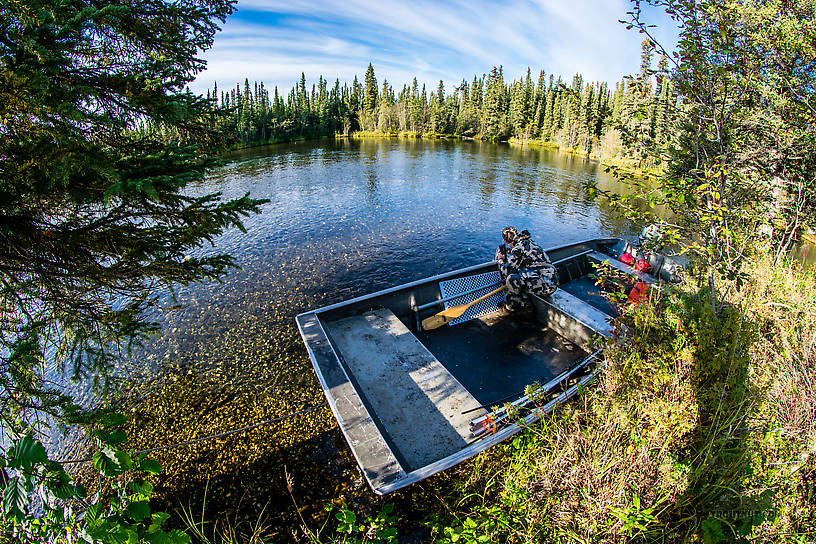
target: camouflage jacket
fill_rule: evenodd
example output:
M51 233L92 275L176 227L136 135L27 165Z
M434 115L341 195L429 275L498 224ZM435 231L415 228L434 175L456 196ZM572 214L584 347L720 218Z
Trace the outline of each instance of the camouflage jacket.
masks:
M505 277L510 274L517 273L521 270L534 270L546 267L552 267L550 260L545 251L535 242L530 239L530 234L527 230L523 230L517 235L513 246L508 253L506 262L499 263L499 267L502 274Z

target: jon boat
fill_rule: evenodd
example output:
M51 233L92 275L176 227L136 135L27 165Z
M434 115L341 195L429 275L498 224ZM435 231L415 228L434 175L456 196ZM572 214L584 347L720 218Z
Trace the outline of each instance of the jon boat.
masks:
M467 459L509 437L574 395L580 386L592 380L603 364L599 338L613 335L611 321L616 312L594 283L595 266L603 262L647 284L675 280L676 263L659 255L650 257L654 276L637 271L615 259L626 249L626 242L619 239L594 239L545 250L558 269L561 287L549 297L532 297L534 312L522 317L497 310L497 303L505 298L502 292L472 307L462 318L433 331L422 331L421 321L447 307L470 302L495 289L500 280L495 260L402 285L300 314L295 318L326 399L372 491L380 495L408 486Z

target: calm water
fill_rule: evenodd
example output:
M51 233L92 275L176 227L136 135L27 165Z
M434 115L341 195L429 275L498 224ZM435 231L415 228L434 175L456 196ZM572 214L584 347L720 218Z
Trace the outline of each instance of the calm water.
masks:
M296 313L432 275L492 259L504 225L527 228L544 248L584 239L606 236L633 237L639 229L615 217L609 209L585 196L584 183L595 177L601 187L615 187L616 182L599 164L549 150L529 149L474 142L367 140L295 144L257 149L234 155L234 161L212 174L194 190L205 193L221 191L228 199L249 192L253 197L269 199L261 214L246 219L246 235L234 229L216 241L213 251L232 253L240 267L219 284L189 286L178 291L178 300L184 308L166 316L164 333L145 354L146 360L185 359L204 366L215 362L212 341L239 334L248 347L256 344L256 332L244 330L253 325L267 331L271 320L287 325L287 334L274 333L276 342L299 344L299 337L290 334Z
M366 140L277 146L243 153L196 188L202 192L222 191L225 197L236 197L248 192L254 197L270 199L260 215L246 219L247 235L234 230L217 241L216 250L233 254L243 270L231 274L224 285L191 288L180 291L182 302L193 307L206 303L273 306L286 305L290 317L316 303L322 305L460 267L492 259L502 226L528 228L544 248L599 236L631 236L639 230L616 218L611 211L586 197L583 184L596 177L602 186L613 187L616 181L597 164L548 150L524 149L491 144L412 141Z
M267 420L323 400L294 323L295 315L306 310L493 258L502 226L527 228L544 248L589 238L608 236L631 237L639 230L584 194L584 182L597 177L600 187L614 188L616 181L597 164L552 151L471 142L367 140L294 144L242 152L194 189L197 193L222 192L226 198L249 194L270 200L261 213L244 221L248 232L229 231L208 250L233 254L241 267L219 283L181 288L177 294L181 308L160 316L164 330L132 361L138 392L146 398L133 411L135 449L160 446ZM213 518L232 511L252 519L264 505L280 538L286 535L294 522L294 508L285 487L284 470L291 475L298 504L314 514L330 499L372 499L327 408L273 426L155 454L167 470L161 490L171 510L190 503L200 509L205 485L208 489L207 508ZM441 477L389 498L419 508Z

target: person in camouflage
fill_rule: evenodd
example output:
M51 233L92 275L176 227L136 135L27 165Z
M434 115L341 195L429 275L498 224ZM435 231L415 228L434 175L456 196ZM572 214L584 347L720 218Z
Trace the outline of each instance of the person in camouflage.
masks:
M559 283L556 269L543 249L535 242L531 240L530 234L526 229L519 232L510 225L502 230L502 237L505 244L501 245L497 251L496 256L501 274L504 279L507 287L505 309L512 312L532 306L529 297L530 293L542 296L551 295L557 288Z

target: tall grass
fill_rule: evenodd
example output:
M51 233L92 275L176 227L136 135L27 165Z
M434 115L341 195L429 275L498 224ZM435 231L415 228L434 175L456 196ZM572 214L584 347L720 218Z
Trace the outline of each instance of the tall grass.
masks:
M273 542L270 533L270 528L266 523L266 506L259 512L254 522L237 522L228 518L213 522L207 519L206 514L207 495L209 488L209 480L204 489L201 508L200 512L194 512L191 505L181 507L180 514L186 533L191 537L191 541L200 544L265 544Z
M816 394L816 275L789 265L773 267L770 258L759 256L749 271L753 280L719 313L712 312L705 287L691 283L679 290L656 295L650 303L630 308L623 319L632 331L628 342L609 346L604 375L575 401L523 433L507 456L481 475L487 483L491 469L501 472L499 488L489 501L465 503L457 519L437 524L434 531L439 542L451 542L466 529L460 519L471 519L491 542L621 542L644 541L677 542L812 542L816 536ZM508 524L489 524L484 521L503 517Z

